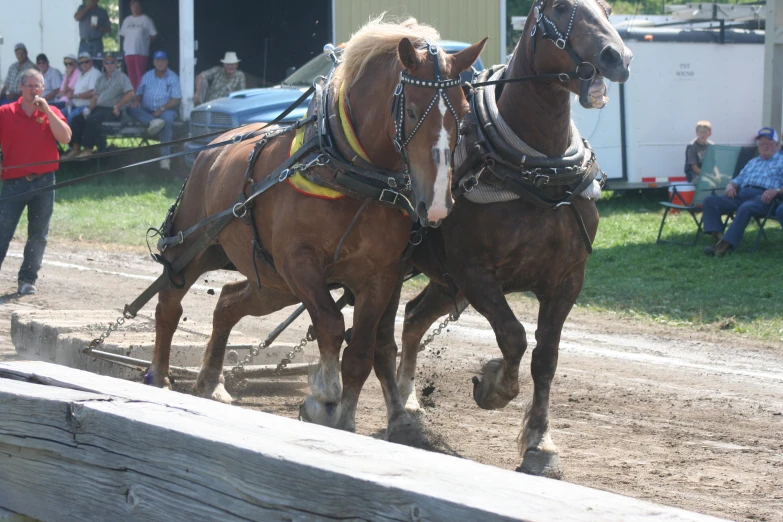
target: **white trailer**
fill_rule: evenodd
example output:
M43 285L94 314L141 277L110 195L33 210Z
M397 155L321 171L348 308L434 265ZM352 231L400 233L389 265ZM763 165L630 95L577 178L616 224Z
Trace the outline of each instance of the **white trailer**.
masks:
M78 24L72 17L81 4L82 0L38 0L34 2L20 2L16 0L0 0L0 21L0 77L4 82L9 67L15 62L14 45L21 41L27 47L30 60L35 61L36 54L45 53L49 59L51 66L63 71L62 58L65 54L77 52L79 44Z
M625 85L609 84L609 104L602 110L585 110L577 103L572 104L572 115L581 133L595 149L599 163L606 174L610 189L630 189L663 186L686 179L684 173L685 147L695 136L695 122L704 119L711 121L713 128L712 142L729 145L749 145L762 122L764 54L764 31L726 29L723 33L724 44L719 30L655 28L637 28L629 31L621 30L621 34L634 54L629 81Z

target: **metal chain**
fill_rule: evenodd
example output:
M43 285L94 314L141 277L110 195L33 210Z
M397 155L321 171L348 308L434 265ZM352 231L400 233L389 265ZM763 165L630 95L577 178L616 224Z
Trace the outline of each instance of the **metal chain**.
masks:
M287 354L278 364L275 370L278 374L290 364L297 353L301 352L308 343L315 340L313 326L311 325L308 329L307 333L294 348L294 349Z
M92 340L88 346L88 350L96 349L103 345L105 341L111 334L113 332L120 328L125 322L127 318L132 318L124 314L117 318L116 322L109 325L106 331L97 338Z
M436 337L441 334L443 330L447 327L450 322L456 322L458 318L455 317L453 312L448 315L444 321L440 323L426 339L420 343L419 351L423 351L429 344L433 342Z

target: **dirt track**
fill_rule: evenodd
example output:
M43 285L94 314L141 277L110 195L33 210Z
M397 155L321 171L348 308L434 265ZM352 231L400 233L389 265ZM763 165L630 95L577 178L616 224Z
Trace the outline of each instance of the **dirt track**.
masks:
M552 399L553 439L560 449L565 480L686 509L733 519L783 521L783 348L778 344L760 342L718 330L661 326L608 314L600 314L575 309L565 327ZM512 470L519 464L515 439L531 387L529 375L523 379L521 395L502 411L482 411L472 401L470 379L484 360L500 356L491 331L483 318L471 310L419 357L419 392L429 384L431 393L422 401L426 412L423 422L442 451ZM36 296L17 298L14 292L22 245L14 241L0 276L0 359L15 357L10 341L10 314L16 309L118 309L137 295L159 272L159 267L139 252L118 253L95 245L59 244L48 248ZM253 383L238 404L296 418L299 404L307 392L306 379L292 378ZM184 301L187 329L209 333L212 310L222 284L235 278L234 274L222 272L207 275ZM385 411L377 380L371 375L362 398L357 420L359 433L380 437L385 426ZM279 313L264 319L244 319L235 330L247 338L259 339L287 313ZM532 350L536 303L521 297L513 303L527 330ZM280 340L296 341L304 334L307 318L300 318ZM308 347L313 360L316 350Z

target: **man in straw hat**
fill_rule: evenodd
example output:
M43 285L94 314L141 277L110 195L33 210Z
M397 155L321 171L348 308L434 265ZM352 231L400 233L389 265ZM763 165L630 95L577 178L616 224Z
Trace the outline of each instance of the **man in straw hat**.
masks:
M228 96L228 94L235 91L246 89L246 78L243 72L238 70L238 64L241 60L237 57L236 52L225 52L225 57L221 60L223 66L216 66L200 73L196 77L196 83L193 101L196 105L215 99ZM205 80L207 83L206 87L204 84Z

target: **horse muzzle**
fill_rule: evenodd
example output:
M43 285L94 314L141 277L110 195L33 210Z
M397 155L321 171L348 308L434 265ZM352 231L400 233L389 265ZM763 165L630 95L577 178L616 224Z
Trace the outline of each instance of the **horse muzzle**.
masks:
M416 211L420 224L425 227L438 228L449 213L453 204L438 206L432 205L428 207L424 201L420 201L416 207Z
M630 65L634 54L626 46L618 47L614 45L608 45L598 54L598 69L603 77L611 81L622 83L628 80L630 73Z

